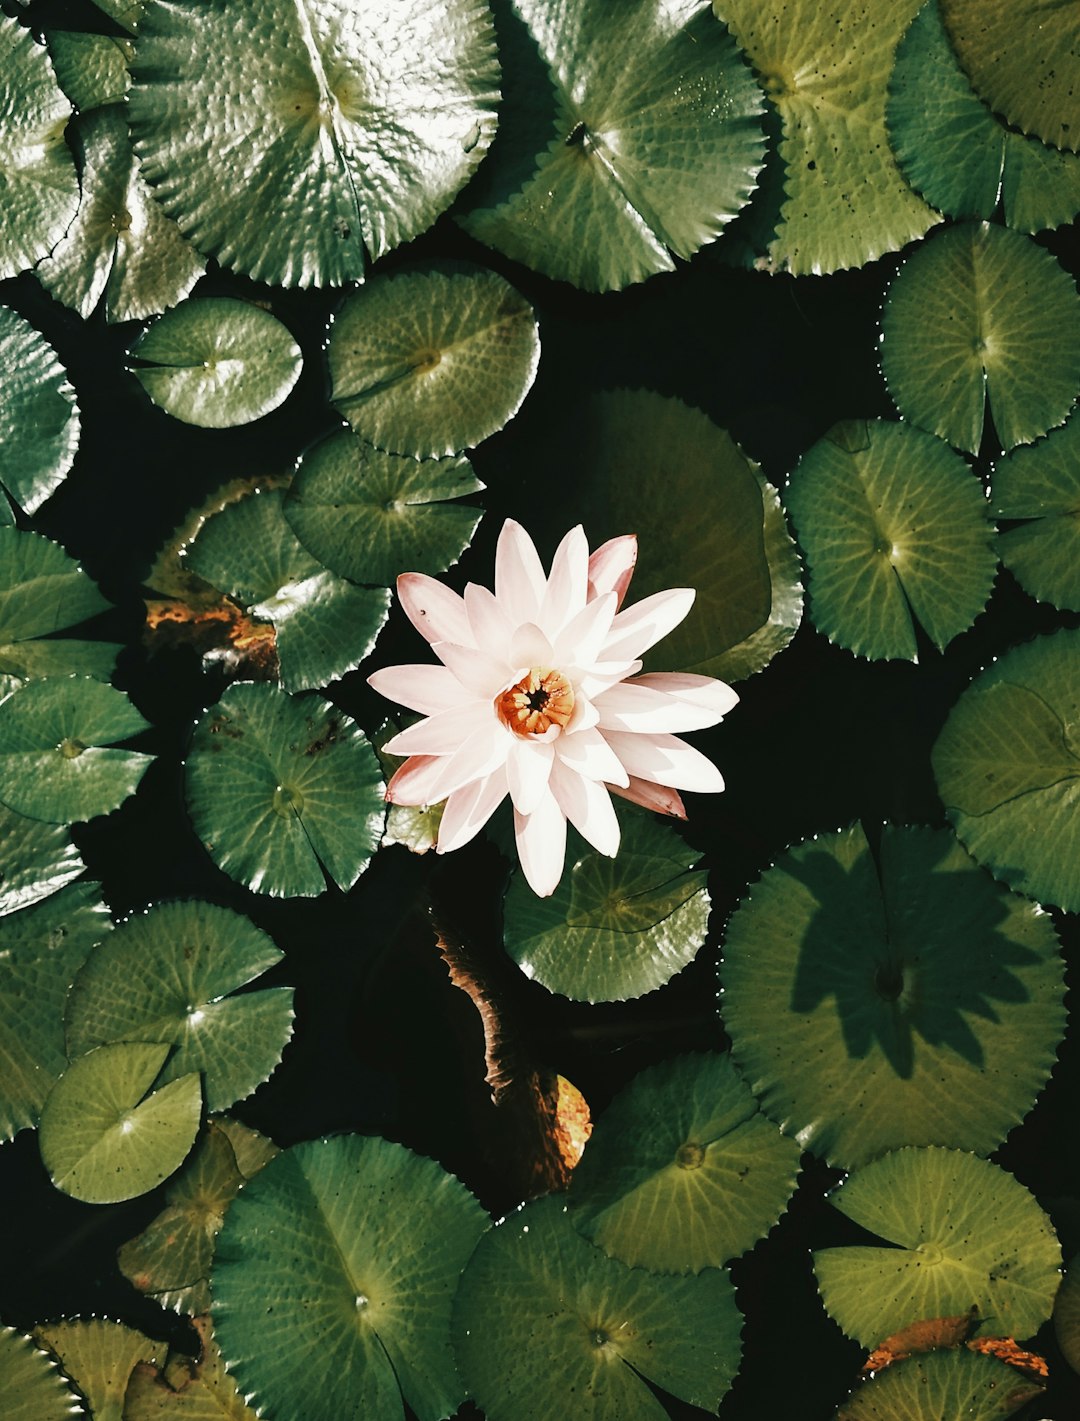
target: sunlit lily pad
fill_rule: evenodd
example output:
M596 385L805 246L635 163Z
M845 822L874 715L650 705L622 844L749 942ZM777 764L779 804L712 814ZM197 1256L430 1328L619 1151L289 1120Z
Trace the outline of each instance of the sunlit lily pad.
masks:
M460 269L411 271L378 279L349 296L331 328L328 351L333 403L360 436L382 449L416 458L441 457L478 444L504 426L519 409L535 378L540 351L536 318L529 303L497 273L464 266Z
M612 1001L637 997L664 984L693 959L705 940L710 906L706 871L694 868L700 857L671 827L644 813L623 810L619 813L623 839L614 860L593 850L575 835L568 836L566 870L552 896L538 899L516 869L505 902L504 937L505 949L526 975L553 991L577 1000Z
M758 1111L757 1103L727 1056L686 1055L641 1072L615 1099L595 1126L582 1159L572 1174L569 1198L571 1223L604 1251L630 1265L661 1272L694 1272L723 1264L747 1250L776 1223L794 1189L801 1150Z
M277 1156L247 1184L230 1207L218 1242L212 1282L214 1329L229 1371L258 1411L322 1421L362 1415L372 1421L397 1421L406 1402L421 1421L450 1416L465 1398L450 1346L450 1311L461 1271L489 1220L470 1193L437 1164L385 1139L346 1136L298 1145Z
M75 1060L58 1079L42 1110L39 1133L43 1161L56 1188L88 1203L113 1203L146 1193L176 1171L190 1150L199 1127L202 1105L200 1078L193 1072L155 1090L151 1088L169 1052L169 1045L127 1043L104 1046Z
M554 9L544 0L506 0L497 11L505 96L493 153L466 196L462 225L481 241L551 277L591 290L617 289L674 267L674 256L688 257L713 238L747 201L763 158L760 95L730 34L701 0L628 0L614 8L604 0L567 0Z
M646 1383L651 1383L693 1405L715 1412L739 1368L741 1319L727 1272L712 1268L693 1276L661 1276L630 1267L589 1244L572 1226L560 1196L548 1196L517 1211L482 1238L465 1272L454 1308L454 1343L465 1384L490 1421L564 1421L570 1397L576 1421L661 1421L669 1414Z
M12 811L0 802L0 860L3 864L3 876L0 880L0 916L33 904L51 895L78 876L85 867L66 827L29 819Z
M63 137L71 113L70 105L58 85L52 65L44 48L36 42L30 30L0 13L0 209L4 219L0 229L0 280L31 267L59 241L78 209L80 192L74 161ZM5 356L2 369L11 368Z
M998 544L1002 561L1028 593L1059 608L1080 612L1080 420L1075 417L1034 445L1012 451L995 466L991 480L995 512L999 518L1030 520L999 535Z
M119 1322L98 1318L77 1318L38 1326L35 1330L35 1340L56 1356L64 1371L81 1393L94 1421L122 1421L128 1381L137 1364L156 1363L164 1357L166 1346Z
M127 66L134 51L130 40L109 35L62 30L47 31L48 48L59 84L77 110L84 114L98 107L122 102L130 86L130 77Z
M201 1355L196 1359L179 1350L171 1353L163 1369L140 1363L133 1373L125 1396L123 1421L191 1421L257 1421L257 1414L248 1407L239 1393L234 1379L225 1371L208 1316L196 1316L190 1321L201 1342Z
M1027 1189L998 1166L956 1149L910 1147L885 1155L851 1174L830 1196L830 1202L854 1222L887 1241L889 1246L838 1247L813 1252L814 1269L825 1308L846 1334L869 1348L911 1321L956 1315L974 1306L1004 1335L1027 1338L1049 1317L1060 1280L1061 1250L1049 1220Z
M73 390L53 348L29 322L8 308L0 305L0 479L13 500L28 513L34 513L62 481L73 464L79 440L80 420Z
M435 574L454 564L472 539L483 512L474 506L450 501L484 489L465 457L422 461L377 450L346 429L319 442L302 457L284 505L285 516L305 547L329 569L356 582L392 586L398 574L405 570Z
M723 1015L734 1058L766 1111L804 1146L847 1168L904 1144L951 1144L988 1154L1029 1110L1049 1075L1064 1028L1063 969L1051 920L1036 907L996 886L945 830L885 827L876 857L860 827L815 838L791 849L755 884L728 924L722 965Z
M278 896L316 896L327 888L324 871L341 890L349 889L366 867L381 835L384 815L383 786L373 749L355 724L329 703L311 695L295 698L269 684L239 683L229 688L219 703L208 710L196 726L185 775L188 804L195 829L215 864L252 890Z
M1045 1390L1040 1382L1024 1376L997 1358L961 1349L946 1349L908 1358L861 1382L837 1412L836 1421L939 1421L942 1417L962 1418L966 1421L1003 1421Z
M881 365L891 395L904 418L936 434L958 448L977 453L983 438L984 405L989 405L997 437L1004 449L1030 442L1065 421L1080 389L1080 302L1074 282L1050 254L1027 237L985 222L951 227L920 248L906 262L891 284L882 319Z
M77 1412L77 1402L53 1360L36 1346L32 1338L21 1334L11 1327L0 1327L0 1393L3 1397L5 1421L69 1421Z
M179 3L149 3L139 23L129 111L136 150L161 203L196 247L260 281L288 286L335 285L363 278L368 262L420 234L448 206L481 160L494 134L498 76L492 19L485 0L447 0L435 6L416 0L378 0L360 7L343 7L335 0L248 0L183 0Z
M140 336L130 350L131 369L155 404L184 423L210 428L227 428L252 422L278 407L286 399L299 377L302 361L300 349L284 325L263 308L228 297L190 299L161 317Z
M847 420L836 425L804 455L791 477L785 500L807 562L810 615L816 628L837 644L866 657L917 660L916 623L939 649L970 626L989 600L997 565L994 530L983 488L963 459L944 443L912 425L896 422Z
M1080 630L1063 630L1010 651L977 677L956 703L934 747L932 761L939 792L959 838L978 861L1017 891L1075 912L1080 907Z

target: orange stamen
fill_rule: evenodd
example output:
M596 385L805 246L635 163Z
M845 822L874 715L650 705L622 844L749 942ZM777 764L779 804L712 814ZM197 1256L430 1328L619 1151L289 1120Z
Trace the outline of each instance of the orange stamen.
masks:
M570 720L574 705L574 693L570 682L559 671L533 667L520 681L501 694L495 701L496 709L503 723L521 737L543 735L554 724L563 729Z

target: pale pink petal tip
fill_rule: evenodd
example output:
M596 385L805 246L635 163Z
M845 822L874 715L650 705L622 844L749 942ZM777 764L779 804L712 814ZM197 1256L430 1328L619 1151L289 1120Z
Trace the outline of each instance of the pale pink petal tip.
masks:
M588 566L589 600L614 590L617 597L616 608L621 607L632 578L637 558L637 535L629 534L610 539L595 550L590 557Z
M430 642L448 641L462 645L474 645L465 603L459 595L430 576L420 573L407 573L399 576L396 585L397 594L404 610L416 630Z
M615 783L607 782L607 787L610 791L647 809L684 820L688 817L682 798L677 790L632 776L627 786L622 787Z

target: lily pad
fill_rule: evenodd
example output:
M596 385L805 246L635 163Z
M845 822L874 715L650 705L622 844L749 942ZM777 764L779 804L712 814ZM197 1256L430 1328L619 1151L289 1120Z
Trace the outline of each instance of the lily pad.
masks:
M1076 1255L1070 1261L1055 1300L1053 1318L1055 1336L1062 1354L1074 1372L1080 1373L1080 1255Z
M90 1414L95 1421L122 1421L128 1380L139 1363L155 1363L165 1355L166 1347L128 1326L102 1318L77 1319L38 1326L35 1330L35 1340L56 1356L65 1372L85 1399Z
M29 322L7 307L0 306L0 480L13 500L28 513L34 513L64 479L74 460L80 437L80 420L73 390L53 348ZM0 153L0 175L4 169Z
M77 1402L53 1360L36 1346L34 1340L10 1327L0 1327L0 1393L3 1397L6 1421L69 1421L77 1407Z
M1003 1334L1021 1338L1033 1335L1050 1314L1060 1279L1061 1251L1049 1220L1026 1188L995 1164L958 1150L910 1147L893 1152L857 1170L829 1196L831 1204L856 1223L887 1241L889 1246L838 1247L813 1252L814 1269L825 1308L845 1333L868 1348L914 1320L956 1315L974 1306Z
M111 812L134 792L154 757L140 752L104 748L150 728L123 692L87 676L66 676L30 681L0 703L0 800L18 813L50 823L69 824Z
M293 989L273 988L230 995L276 965L284 956L267 935L242 915L213 904L189 901L164 903L122 923L84 964L70 992L66 1016L68 1054L74 1058L102 1045L117 1042L168 1042L174 1049L157 1083L162 1084L191 1072L201 1072L207 1108L217 1112L252 1094L272 1074L293 1031Z
M0 280L32 267L56 245L75 216L80 200L79 182L72 156L63 138L72 109L59 87L48 55L29 30L7 16L0 13L0 211L5 215L0 231ZM1 369L11 369L6 354Z
M85 867L66 827L29 819L0 804L0 861L4 865L0 882L0 916L29 906L53 894L82 873Z
M229 1209L218 1243L213 1274L213 1325L228 1369L256 1410L320 1421L363 1416L373 1421L392 1421L403 1414L403 1399L421 1421L433 1421L452 1414L465 1398L450 1346L450 1311L461 1271L489 1220L470 1193L437 1164L385 1139L347 1136L301 1144L281 1153L247 1184Z
M375 754L357 726L333 706L317 697L294 698L269 684L234 684L197 724L186 768L186 790L192 822L212 859L223 871L255 891L277 896L315 896L326 890L325 872L342 891L349 889L366 867L381 835L384 816L383 786Z
M329 569L356 582L390 586L404 569L435 575L455 563L472 539L483 513L479 508L449 501L484 489L465 457L421 461L376 450L350 431L342 430L319 442L302 457L284 505L285 516L303 545Z
M187 300L152 324L131 347L132 371L154 403L175 418L200 427L220 429L247 424L277 408L286 399L299 377L302 361L300 349L284 325L263 308L225 296Z
M454 1342L464 1381L489 1421L563 1421L571 1397L574 1417L587 1421L662 1421L668 1414L646 1383L651 1383L693 1405L715 1412L739 1368L741 1319L727 1272L712 1268L693 1276L659 1276L608 1257L574 1230L559 1196L548 1196L519 1209L482 1238L465 1271L454 1307Z
M0 919L0 1138L11 1138L18 1130L35 1126L48 1093L68 1062L62 1023L69 987L83 961L111 927L108 912L98 897L100 884L86 882L69 886L46 901Z
M917 660L916 623L939 649L972 625L990 597L997 566L994 531L982 486L962 458L944 443L912 425L897 422L847 420L836 425L804 455L791 477L785 500L806 560L811 617L816 627L833 642L865 657Z
M191 1073L155 1090L151 1088L169 1052L169 1045L127 1043L104 1046L75 1060L58 1079L42 1110L39 1134L42 1159L56 1188L88 1203L115 1203L149 1192L175 1171L190 1151L199 1127L202 1104L199 1075Z
M1030 1108L1049 1076L1064 1028L1063 967L1050 917L994 884L945 830L885 827L876 859L860 827L814 838L786 852L751 890L728 924L721 970L724 1022L732 1040L732 1055L767 1113L805 1147L846 1168L903 1144L951 1144L989 1154Z
M995 512L999 518L1030 520L999 535L998 545L1002 561L1029 595L1063 609L1080 612L1080 419L1071 418L1065 425L1034 445L1014 450L995 466L992 479Z
M50 29L46 35L49 51L59 84L77 110L84 114L103 105L122 103L130 86L130 77L127 66L134 52L131 40L110 35Z
M768 248L769 268L799 274L820 274L863 265L922 236L940 217L904 180L890 146L885 123L887 84L898 42L923 0L894 0L885 7L847 0L725 0L716 5L752 64L781 121L780 157L784 166L785 197L776 234Z
M655 1272L695 1272L720 1265L745 1252L777 1222L795 1188L800 1149L761 1114L749 1090L726 1056L684 1055L642 1072L617 1096L596 1125L569 1187L570 1220L579 1231L610 1255Z
M459 220L474 237L544 274L592 291L618 289L675 266L674 256L687 258L713 238L748 200L763 160L762 99L729 32L701 0L628 0L614 8L604 0L567 0L554 9L544 0L504 0L497 10L505 96L493 152L466 196L467 209Z
M123 28L132 34L136 31L146 6L147 0L94 0L94 4Z
M1010 651L977 677L956 703L934 747L931 758L939 792L959 838L978 861L1019 892L1076 912L1080 909L1080 630L1063 630Z
M505 902L504 943L507 952L529 978L572 999L596 1002L632 999L665 984L694 958L705 940L710 906L706 871L694 869L700 857L673 829L644 813L620 810L621 845L614 860L595 851L574 834L568 834L567 868L552 896L537 899L519 869L514 872Z
M497 273L471 267L446 270L420 270L376 279L348 297L331 328L328 355L333 403L358 434L379 448L416 458L441 457L476 445L499 430L517 413L535 378L540 352L537 322L530 303Z
M987 402L1003 449L1030 442L1066 420L1080 390L1080 302L1074 282L1049 253L1025 236L985 222L950 227L910 256L891 284L882 319L881 361L890 394L904 418L944 438L955 447L977 453L982 440L984 409Z
M154 200L139 173L122 107L113 104L84 115L74 126L81 150L83 199L77 218L52 254L38 265L35 273L52 296L87 319L101 302L107 322L144 319L185 298L205 269L206 261L183 239L178 228ZM181 359L184 337L177 334L165 354L167 364ZM181 377L174 371L165 402L179 399L175 386ZM158 374L159 387L150 391L152 399L167 384L165 375ZM247 378L257 382L258 376L245 366Z
M960 1349L946 1349L904 1359L860 1383L837 1413L836 1421L939 1421L943 1417L963 1417L967 1421L1003 1421L1043 1392L1042 1383L1022 1376L999 1359Z
M494 133L499 74L491 14L484 0L447 0L439 5L391 0L344 8L335 0L255 0L240 6L225 0L148 4L139 24L128 109L137 153L162 205L198 249L259 281L288 286L335 285L363 278L368 263L427 229L456 196L484 155Z
M226 1372L207 1316L197 1316L190 1321L201 1342L201 1354L196 1360L180 1351L171 1354L162 1370L143 1363L136 1367L128 1386L124 1404L124 1421L212 1421L257 1421L257 1414L247 1406L237 1389L234 1379Z

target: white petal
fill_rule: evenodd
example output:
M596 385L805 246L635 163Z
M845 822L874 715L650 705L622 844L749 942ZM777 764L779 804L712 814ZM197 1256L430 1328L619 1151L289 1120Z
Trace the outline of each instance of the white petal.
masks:
M504 659L473 647L438 641L432 648L470 697L490 701L514 681L514 669Z
M605 662L594 663L585 673L575 679L575 690L591 699L615 683L636 675L642 669L642 663L639 659L631 661Z
M599 715L592 703L585 695L580 685L576 685L574 707L564 733L569 734L576 733L582 730L592 729L599 722Z
M546 581L540 559L532 540L524 529L513 520L507 518L499 535L495 559L495 595L512 626L536 621L546 586Z
M472 646L472 636L464 602L460 596L432 577L419 573L407 573L398 577L396 586L399 599L412 625L430 642L449 641Z
M484 701L470 701L463 705L439 712L402 731L383 746L384 750L391 755L448 755L453 753L482 726L493 736L503 732L492 705Z
M498 723L494 734L486 725L467 738L455 752L444 760L444 767L437 785L443 798L465 785L499 771L505 762L509 746L510 733Z
M563 627L586 606L588 586L588 543L582 527L578 525L567 533L560 542L553 559L549 578L537 621L550 640L554 641Z
M553 667L553 650L548 639L538 626L532 623L527 623L518 627L512 639L509 656L510 661L516 668Z
M617 606L621 606L632 577L637 557L637 537L630 533L610 539L595 550L590 556L588 568L589 600L613 590L617 595Z
M660 640L684 619L692 606L695 596L694 589L682 588L659 592L618 613L601 653L605 660L617 660L636 657Z
M528 740L517 736L512 736L506 761L506 780L515 809L524 815L532 814L547 789L555 752L553 743L533 738Z
M460 704L469 698L469 694L454 675L444 666L432 664L390 666L368 676L368 682L380 695L425 715L431 715Z
M387 785L385 799L391 803L409 806L421 806L439 802L444 796L439 790L439 781L447 762L443 757L417 755L409 758L396 771Z
M558 758L567 768L591 780L604 781L623 786L629 784L629 777L618 758L599 731L588 729L571 734L564 733L556 744L555 751Z
M479 832L506 795L507 787L505 774L501 767L492 774L463 786L452 793L447 800L438 833L437 852L441 854L453 851L464 846Z
M684 804L677 790L664 786L647 782L631 775L629 785L624 787L609 782L608 787L613 793L653 811L686 820L687 816Z
M616 610L616 596L612 591L592 600L574 617L569 621L552 641L552 646L555 665L559 667L587 667L596 661L610 629Z
M675 736L664 734L636 734L608 731L604 736L629 774L638 778L673 788L701 792L718 792L723 790L724 782L719 770L701 753Z
M719 679L687 673L655 672L636 677L631 684L646 686L677 698L689 704L712 710L719 719L728 713L740 700L734 689Z
M528 883L537 896L546 897L552 894L561 877L565 855L566 819L549 789L545 793L537 807L530 815L524 816L515 810L514 815L516 840L521 867Z
M582 836L599 852L610 857L616 856L620 842L620 826L607 790L603 785L578 775L559 763L553 772L551 785L552 791L561 810Z
M515 623L511 623L495 597L487 588L471 583L465 587L464 600L475 646L484 652L502 657L507 655Z
M722 715L710 707L692 703L638 682L620 682L596 696L595 704L600 716L600 729L644 733L687 731L705 728L716 724Z

